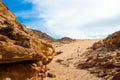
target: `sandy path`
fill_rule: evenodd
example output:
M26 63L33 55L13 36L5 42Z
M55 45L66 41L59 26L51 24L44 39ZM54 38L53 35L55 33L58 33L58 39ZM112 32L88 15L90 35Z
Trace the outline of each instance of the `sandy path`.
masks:
M75 63L73 62L79 60L79 57L78 59L76 51L77 47L80 47L82 52L81 51L81 55L86 49L87 48L91 46L94 42L99 41L97 40L80 40L73 43L67 44L66 44L60 47L58 47L57 46L56 51L58 51L60 50L64 52L62 53L61 54L54 57L53 61L49 64L50 70L50 72L56 75L56 78L47 78L44 80L103 80L99 78L98 78L91 74L87 71L85 70L77 69L72 65L74 64L69 65L69 67L62 65L56 62L55 61L59 59L64 60L68 59L69 58L73 58L71 61L71 63Z

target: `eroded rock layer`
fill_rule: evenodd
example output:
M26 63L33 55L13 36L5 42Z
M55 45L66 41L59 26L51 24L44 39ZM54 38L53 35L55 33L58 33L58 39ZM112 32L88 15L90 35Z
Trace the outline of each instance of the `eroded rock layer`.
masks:
M36 80L42 79L41 74L43 77L43 73L45 76L45 71L46 73L47 69L46 65L51 62L51 61L53 58L54 49L51 44L41 39L38 39L31 30L26 28L25 26L19 23L16 19L15 15L9 11L9 10L0 0L0 80L4 80L6 78L10 78L10 80L35 80L36 77Z
M78 63L78 66L76 67L86 69L90 71L90 72L95 74L99 77L103 77L106 80L120 80L120 31L119 31L117 32L116 32L110 35L106 38L103 40L96 43L90 48L88 50L83 56L85 60L81 60L83 61L80 60Z

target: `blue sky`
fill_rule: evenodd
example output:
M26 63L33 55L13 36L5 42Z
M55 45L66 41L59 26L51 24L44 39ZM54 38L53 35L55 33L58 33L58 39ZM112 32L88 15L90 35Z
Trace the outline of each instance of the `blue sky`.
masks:
M116 31L120 30L120 4L119 6L120 0L11 0L3 0L3 1L8 7L16 16L18 21L30 28L40 30L50 35L55 38L68 37L79 39L94 38L101 38L105 37L110 34Z

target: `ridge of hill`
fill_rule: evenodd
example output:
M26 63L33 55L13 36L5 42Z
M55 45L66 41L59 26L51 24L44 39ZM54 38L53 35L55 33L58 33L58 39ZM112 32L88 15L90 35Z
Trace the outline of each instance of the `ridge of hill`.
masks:
M39 38L49 42L55 47L65 45L63 44L68 44L77 40L73 39L72 39L68 37L64 37L60 39L55 39L46 33L42 32L43 31L35 30L31 29L35 35L36 36Z
M39 30L40 31L31 29L35 35L39 38L49 42L54 42L55 40L55 39L48 35L49 34L43 33L43 32Z

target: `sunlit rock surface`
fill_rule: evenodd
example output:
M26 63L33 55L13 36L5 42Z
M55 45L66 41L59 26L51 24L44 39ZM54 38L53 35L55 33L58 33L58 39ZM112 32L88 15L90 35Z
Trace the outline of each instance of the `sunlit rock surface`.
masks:
M8 80L6 79L13 80L42 80L43 77L45 77L45 72L46 74L47 69L46 65L51 62L51 61L53 58L54 49L51 44L41 39L37 38L31 30L26 28L25 26L19 23L16 19L15 15L9 11L9 10L0 0L0 80Z

